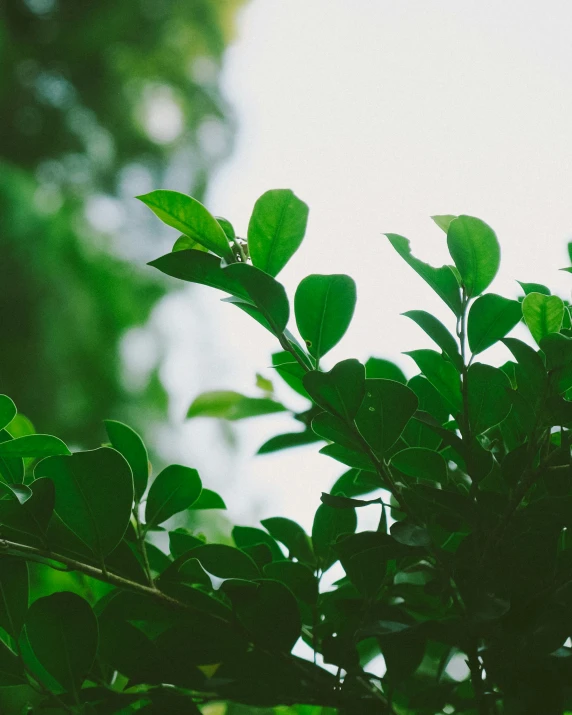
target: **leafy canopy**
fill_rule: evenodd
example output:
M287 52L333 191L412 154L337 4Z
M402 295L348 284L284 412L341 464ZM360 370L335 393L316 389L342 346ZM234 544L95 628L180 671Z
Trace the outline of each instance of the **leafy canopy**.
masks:
M538 284L521 283L525 296L515 300L487 291L499 268L500 251L495 233L481 220L466 216L434 216L445 234L453 263L435 268L415 258L405 237L388 234L392 247L450 307L456 319L448 325L426 311L413 308L404 314L434 341L436 349L417 349L407 353L420 372L408 380L394 363L374 355L364 363L352 358L320 368L328 353L346 334L356 307L355 281L344 275L309 275L297 287L291 311L290 292L275 277L302 243L308 215L308 207L289 190L267 191L255 205L246 240L194 199L175 192L155 192L143 198L158 216L187 237L175 239L173 251L150 264L171 277L215 287L276 337L273 372L308 403L305 412L295 412L276 398L271 378L257 374L257 395L215 390L195 397L186 418L247 419L289 412L296 426L261 445L260 454L316 443L323 453L348 467L317 506L311 533L282 515L264 519L259 527L237 525L223 544L173 524L172 517L189 511L225 509L224 498L204 486L196 468L172 464L155 474L142 438L130 426L111 420L105 422L110 443L88 451L71 450L55 436L18 433L19 415L12 399L0 395L0 688L19 686L34 699L34 713L210 713L209 702L228 703L227 713L270 711L303 715L561 714L572 709L572 659L570 613L572 605L572 329L567 302ZM44 568L67 569L67 586L38 594L28 572L39 560ZM499 368L482 361L481 355L494 344L505 350L507 361ZM360 529L356 509L370 509L374 528ZM522 322L531 333L522 340L508 335ZM315 653L315 659L300 658L298 642ZM381 655L385 670L373 672ZM454 666L467 662L466 675Z

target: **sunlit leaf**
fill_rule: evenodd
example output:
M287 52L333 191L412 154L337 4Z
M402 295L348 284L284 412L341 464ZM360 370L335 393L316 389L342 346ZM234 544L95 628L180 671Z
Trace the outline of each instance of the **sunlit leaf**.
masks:
M486 223L477 218L461 215L450 223L447 234L447 242L450 253L461 276L467 297L471 297L479 295L490 285L498 270L500 262L500 247L495 233Z
M548 296L538 293L530 293L523 299L522 308L524 319L534 339L538 344L547 334L559 331L561 327L565 308L563 301L557 296Z
M162 523L175 514L189 508L199 498L202 488L202 484L197 470L179 465L170 465L160 472L151 485L147 498L145 510L145 520L147 528L152 528Z
M505 336L519 323L522 317L522 305L517 302L492 293L488 293L478 298L473 304L469 312L467 328L469 346L474 355L481 352L489 347Z

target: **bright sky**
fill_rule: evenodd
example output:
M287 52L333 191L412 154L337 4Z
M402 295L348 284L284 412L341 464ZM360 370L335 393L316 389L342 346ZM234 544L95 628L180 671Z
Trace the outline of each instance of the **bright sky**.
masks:
M434 311L452 327L451 313L390 247L382 232L397 232L411 239L415 254L438 265L447 261L445 235L429 220L431 214L466 213L487 220L500 238L504 261L493 289L510 297L518 295L515 280L545 282L564 297L570 297L571 276L556 270L569 264L565 244L572 236L572 8L569 0L552 2L468 0L376 0L253 0L241 14L237 43L227 52L223 84L240 126L235 153L214 181L207 203L212 212L229 218L243 236L256 198L269 188L291 188L310 205L310 221L305 243L280 276L292 297L299 280L309 273L347 272L358 281L358 305L353 325L324 368L348 356L365 359L371 354L396 359L411 376L414 364L400 352L431 344L414 324L398 314L416 307ZM251 456L265 439L292 426L290 420L277 416L238 425L239 457L221 461L216 475L204 457L205 478L236 504L230 515L243 523L278 514L298 519L309 529L320 495L344 469L310 447L263 458ZM256 370L271 376L269 353L277 347L268 333L239 311L218 301L214 291L199 289L193 293L194 320L211 321L209 330L220 351L214 359L203 355L191 368L187 339L171 360L172 384L180 386L182 373L187 374L187 390L180 394L174 409L180 419L193 396L202 390L232 388L256 395L253 381ZM191 443L196 454L207 440L220 439L220 427L197 420L186 425L183 439ZM498 363L509 358L500 350L489 358Z

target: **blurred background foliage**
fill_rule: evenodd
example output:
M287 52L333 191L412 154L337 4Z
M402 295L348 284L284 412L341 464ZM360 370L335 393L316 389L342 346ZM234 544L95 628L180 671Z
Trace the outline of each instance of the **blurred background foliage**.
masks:
M6 0L0 3L0 99L3 109L0 118L0 323L3 329L0 391L12 395L22 412L31 416L38 431L58 434L70 444L93 447L103 435L102 419L110 416L125 420L144 433L166 413L166 395L159 377L160 355L146 347L152 361L140 368L144 377L135 383L125 380L125 346L147 320L167 286L144 263L169 248L173 238L132 197L158 187L175 188L202 198L212 172L231 149L234 126L218 83L223 53L233 34L235 16L243 0ZM131 352L146 357L133 339Z

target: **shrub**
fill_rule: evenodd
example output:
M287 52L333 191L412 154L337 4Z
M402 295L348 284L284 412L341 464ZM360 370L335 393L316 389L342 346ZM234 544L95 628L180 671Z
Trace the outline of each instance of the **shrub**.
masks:
M40 694L35 700L38 711L88 713L199 713L211 700L245 704L247 709L292 706L291 713L514 714L561 713L572 706L572 619L572 488L570 458L572 367L572 326L568 304L539 284L521 284L526 296L515 301L487 291L499 268L500 248L493 230L477 217L433 217L445 233L453 264L435 268L414 257L407 239L391 233L387 237L397 252L444 301L454 316L454 332L425 310L406 313L439 347L409 352L421 372L407 381L397 366L380 359L342 361L321 372L322 358L344 337L357 301L354 281L346 275L310 275L299 284L294 297L294 315L301 342L289 331L290 303L276 276L304 239L308 209L290 190L266 192L255 204L246 241L236 236L229 221L214 218L198 201L175 192L158 190L141 198L162 220L182 233L171 252L150 263L168 276L216 288L274 335L281 350L272 356L276 372L294 390L308 399L308 410L292 416L301 428L268 440L259 451L266 453L313 442L326 443L319 451L348 467L318 507L310 537L296 522L279 516L262 521L262 528L234 527L234 545L207 543L201 535L180 528L169 532L169 555L157 549L146 537L180 511L225 508L221 496L203 487L196 469L172 464L152 479L145 445L132 429L117 421L106 422L109 445L73 454L57 437L35 434L7 396L0 397L1 547L0 570L0 685L31 684ZM190 407L189 417L200 415L232 420L286 410L273 396L247 397L233 391L201 394ZM73 572L89 589L53 590L29 603L28 562L32 561ZM501 341L512 358L498 369L480 361L481 353ZM357 531L356 508L378 509L377 530ZM539 349L508 335L523 319ZM299 638L315 651L313 663L291 654ZM322 576L339 561L340 577L329 590L320 585ZM368 672L368 664L381 653L387 670L382 678ZM471 676L458 680L448 665L465 659Z

